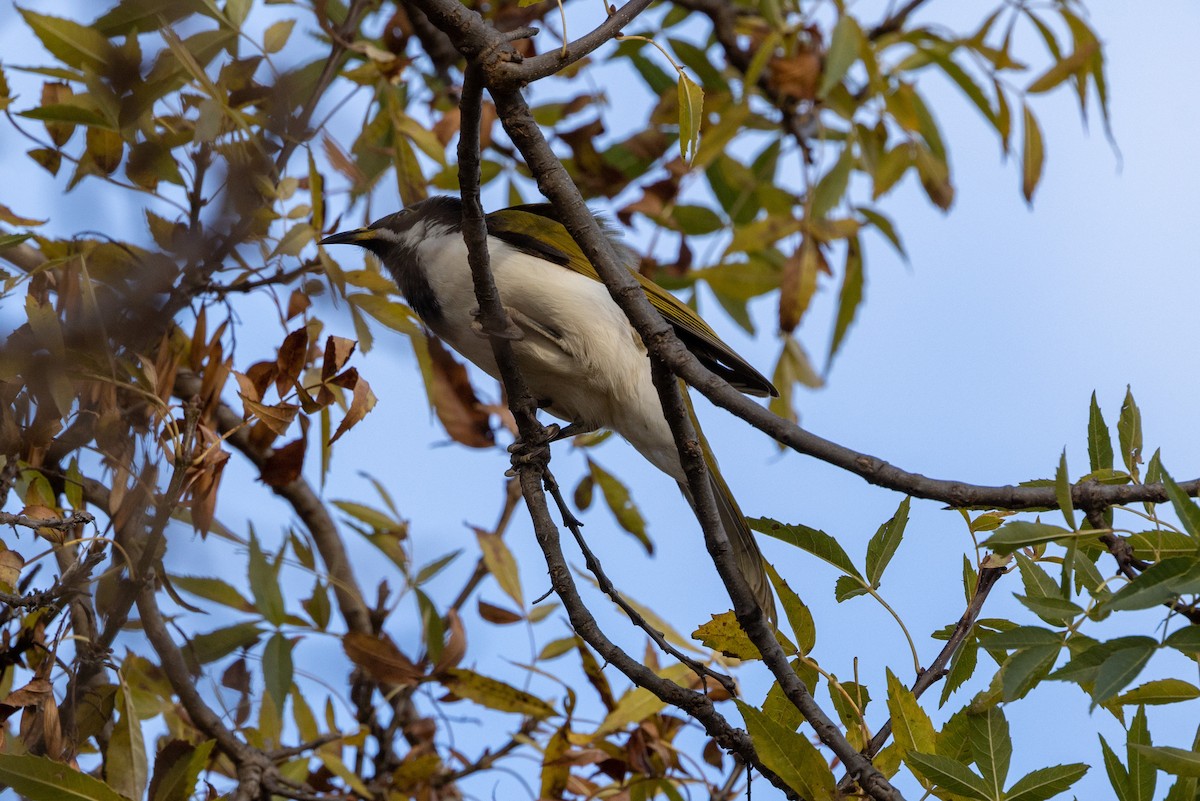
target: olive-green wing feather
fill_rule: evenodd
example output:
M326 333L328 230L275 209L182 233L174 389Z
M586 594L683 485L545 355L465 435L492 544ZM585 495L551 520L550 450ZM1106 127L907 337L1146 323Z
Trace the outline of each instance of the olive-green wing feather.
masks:
M693 310L670 293L627 265L652 305L675 329L680 338L706 367L724 378L739 391L755 396L777 396L778 392L770 381L721 340L709 325ZM569 268L596 281L600 280L598 273L553 213L553 207L548 204L531 204L497 211L487 216L487 225L490 234L520 250ZM627 251L611 232L607 232L619 253Z

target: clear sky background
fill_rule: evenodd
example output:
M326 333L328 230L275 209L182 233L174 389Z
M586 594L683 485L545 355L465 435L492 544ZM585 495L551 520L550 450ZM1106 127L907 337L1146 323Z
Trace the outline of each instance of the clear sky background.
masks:
M1200 8L1184 0L1149 4L1093 2L1090 17L1105 46L1117 157L1094 115L1086 131L1067 87L1034 102L1048 144L1044 177L1031 209L1020 198L1018 161L1002 162L993 133L958 91L936 77L922 85L946 135L958 196L949 215L934 211L910 177L881 204L896 222L911 259L907 265L878 239L868 243L867 299L823 390L797 394L802 424L817 434L926 475L980 483L1009 483L1050 476L1065 445L1073 479L1086 471L1086 408L1093 389L1113 429L1127 383L1142 408L1147 454L1162 445L1164 463L1179 480L1200 474L1200 427L1197 423L1200 274L1200 170L1193 141L1200 128L1195 76L1200 74ZM450 447L426 404L410 348L401 337L381 335L375 351L359 365L380 399L376 410L340 444L326 497L366 497L370 490L359 470L384 480L411 526L418 564L460 547L467 552L432 590L447 600L474 565L474 535L464 522L491 528L499 505L507 454ZM615 440L592 453L631 487L659 551L649 558L598 503L584 517L586 534L619 587L654 608L684 634L728 606L689 511L672 484ZM764 435L710 407L700 413L726 475L747 514L815 526L837 537L860 564L870 534L893 513L902 498L804 456L780 452ZM867 598L833 602L834 571L801 552L764 540L765 553L812 608L819 626L815 659L845 680L858 672L876 694L867 716L873 728L882 723L885 667L911 682L913 669L903 637L885 612ZM914 501L907 534L881 592L909 623L925 665L941 647L927 634L955 620L962 612L961 559L972 547L958 513ZM1120 726L1073 685L1050 685L1009 710L1015 745L1013 779L1036 767L1098 759L1097 729L1113 744L1124 741ZM89 228L140 237L143 219L108 190L67 194L21 154L28 146L5 128L0 137L6 184L0 199L22 215L50 218L49 230L66 236ZM536 629L532 642L514 628L476 627L466 660L486 671L511 671L503 661L528 662L542 644L567 632L556 616ZM254 478L236 467L227 474L219 515L233 528L253 519L260 535L272 542L290 519L281 504L263 504L260 486L239 495L237 482ZM775 362L774 298L754 305L763 336L752 342L703 295L701 309L728 340L764 370ZM509 531L528 599L542 594L549 585L524 512ZM40 63L43 55L10 4L0 8L0 51L5 65ZM1188 746L1200 711L1196 701L1166 716L1150 710L1155 744ZM301 643L297 664L340 681L347 666L333 638ZM811 354L824 354L837 290L829 287L798 333ZM1015 574L999 584L983 614L1037 623L1010 596L1021 588ZM552 468L569 491L583 472L583 459L566 444L556 446ZM372 548L355 547L356 566L366 588L388 575ZM1139 680L1172 674L1195 682L1195 667L1164 653ZM189 572L226 576L230 570L215 551L191 549ZM1082 799L1112 795L1100 763L1072 791ZM473 788L479 797L511 797L516 779L492 777ZM748 700L758 703L769 685L763 669L743 675ZM637 654L643 640L607 614L604 625ZM927 4L925 19L969 13L946 0ZM417 639L415 613L408 630L399 614L392 635L409 648ZM27 3L45 13L71 14L92 4ZM949 700L947 712L965 703L981 683L974 681ZM617 86L605 121L621 127ZM490 579L481 597L507 603ZM6 70L34 99L37 84ZM383 195L375 200L380 215L399 202ZM457 729L461 746L475 738L470 725ZM777 797L763 781L753 788L758 798ZM1141 618L1147 634L1161 616L1154 612ZM1084 630L1105 639L1131 631ZM990 679L991 664L983 657L979 679ZM568 656L549 668L569 674ZM593 593L594 608L606 611L608 603ZM251 325L256 306L241 311ZM553 692L540 678L533 688Z

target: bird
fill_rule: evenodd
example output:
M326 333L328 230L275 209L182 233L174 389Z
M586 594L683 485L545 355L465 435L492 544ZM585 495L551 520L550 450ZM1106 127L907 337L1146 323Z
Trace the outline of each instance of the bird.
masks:
M662 410L645 345L549 203L517 205L485 215L490 266L501 303L514 328L510 335L516 363L539 408L569 424L555 438L601 429L614 430L660 471L675 479L689 503L694 504L672 433ZM437 194L363 227L326 236L320 245L355 244L375 255L390 273L406 302L430 331L492 377L500 378L492 347L478 319L479 311L462 231L462 200L455 196ZM723 341L693 309L634 269L631 257L626 265L651 303L700 362L741 392L758 397L779 396L775 386ZM760 550L745 517L718 469L712 450L696 425L719 515L740 572L769 620L776 621L775 602ZM610 227L601 225L618 253L632 255Z

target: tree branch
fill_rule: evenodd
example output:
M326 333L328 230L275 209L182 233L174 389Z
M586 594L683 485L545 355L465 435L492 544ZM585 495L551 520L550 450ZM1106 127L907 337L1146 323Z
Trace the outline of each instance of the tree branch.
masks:
M762 765L746 735L732 728L706 697L659 677L608 640L580 598L561 550L557 528L551 519L542 486L546 482L556 485L546 466L549 456L543 427L536 421L536 405L522 379L505 332L510 324L497 293L487 256L487 235L479 194L479 126L482 90L481 72L473 65L468 67L461 100L461 128L459 150L459 176L463 199L463 232L480 309L479 317L489 337L507 396L527 452L513 458L539 543L545 555L553 588L563 602L574 630L604 658L640 686L699 720L712 737L756 766L774 785L791 794L786 784Z
M659 367L658 360L667 361L665 354L680 350L691 356L660 314L656 313L630 272L624 268L563 167L552 152L520 95L491 89L503 127L522 154L543 193L555 207L556 213L602 278L614 300L626 314L650 351L656 384L678 446L707 545L732 600L739 621L788 697L867 791L879 801L903 798L865 758L857 752L812 698L792 668L730 554L730 544L720 523L700 450L683 404L678 384Z

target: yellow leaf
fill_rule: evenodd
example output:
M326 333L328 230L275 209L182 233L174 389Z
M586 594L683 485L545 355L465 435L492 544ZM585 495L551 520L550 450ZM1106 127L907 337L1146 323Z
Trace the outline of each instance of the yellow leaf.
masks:
M477 538L480 546L484 563L490 573L495 577L501 588L520 608L524 608L523 595L516 562L507 546L499 535L476 529Z
M441 682L448 689L458 696L475 702L486 707L500 711L517 713L536 718L544 718L555 714L554 708L540 698L495 679L490 678L465 669L458 668L449 670Z

